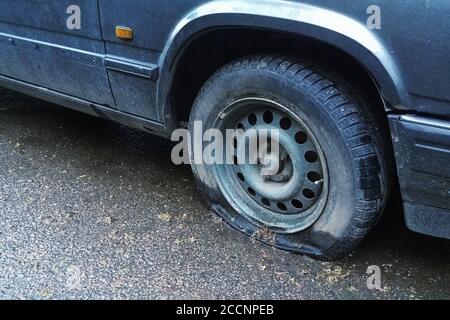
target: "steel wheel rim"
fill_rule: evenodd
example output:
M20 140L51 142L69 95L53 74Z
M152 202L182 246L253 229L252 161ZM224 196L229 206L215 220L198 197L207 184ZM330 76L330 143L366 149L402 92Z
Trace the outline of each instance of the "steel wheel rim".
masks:
M283 105L271 100L254 97L235 101L223 109L216 121L214 127L220 130L243 128L245 130L254 129L258 132L263 129L279 129L280 163L280 172L273 176L267 177L261 176L261 167L247 164L213 164L213 172L219 187L227 201L240 215L262 227L267 227L282 233L294 233L307 229L320 217L328 197L328 173L324 154L317 140L305 122Z

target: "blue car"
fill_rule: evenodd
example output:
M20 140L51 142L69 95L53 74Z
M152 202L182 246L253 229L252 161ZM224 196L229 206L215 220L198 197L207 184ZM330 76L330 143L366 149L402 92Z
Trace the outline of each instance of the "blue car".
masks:
M269 148L264 159L250 151L244 155L258 160L252 165L235 160L231 163L210 163L195 161L195 148L189 147L185 155L191 164L200 191L211 208L233 228L265 243L281 249L327 260L339 259L355 249L381 217L390 193L396 188L400 188L407 226L415 232L450 239L450 0L393 1L389 0L172 0L0 0L0 85L76 110L168 138L178 129L185 129L194 144L197 123L202 131L248 130L277 132L278 156ZM238 148L232 140L227 147Z

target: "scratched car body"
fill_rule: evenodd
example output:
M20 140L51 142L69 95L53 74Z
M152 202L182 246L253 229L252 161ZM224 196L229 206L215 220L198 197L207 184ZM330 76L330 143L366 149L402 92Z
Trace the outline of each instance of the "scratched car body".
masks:
M284 173L258 183L250 173L238 172L236 181L221 179L221 170L194 166L194 175L211 208L234 228L278 248L326 259L336 259L353 250L379 219L392 188L399 183L407 225L413 231L450 239L450 2L446 0L425 1L353 0L264 1L242 0L60 0L0 0L0 85L95 116L104 118L168 138L175 129L188 126L194 120L204 120L210 128L216 125L204 117L221 111L206 103L220 105L219 97L233 107L234 120L244 117L252 125L252 117L268 126L277 126L273 119L288 119L297 132L296 141L286 137ZM308 168L293 190L287 186L302 168ZM286 188L289 197L283 199L275 189ZM322 121L305 109L315 109L317 114L323 114ZM308 138L311 142L308 150L301 146ZM313 154L305 163L302 152ZM359 131L351 135L344 133L353 128ZM333 102L335 114L326 108ZM326 141L335 139L336 149ZM235 101L231 98L235 92L241 99ZM248 108L254 110L250 115L244 114ZM337 97L351 102L336 102ZM226 125L233 127L231 118Z

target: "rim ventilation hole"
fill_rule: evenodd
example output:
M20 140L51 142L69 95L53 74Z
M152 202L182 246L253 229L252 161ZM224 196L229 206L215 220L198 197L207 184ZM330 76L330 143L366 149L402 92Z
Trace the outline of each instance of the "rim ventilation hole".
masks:
M293 199L291 203L294 208L298 209L302 209L304 207L302 202L296 199Z
M272 206L271 205L270 201L265 198L262 198L261 200L264 205L268 207Z
M248 118L248 122L253 126L256 125L257 121L257 118L255 114L253 113L251 114L250 114Z
M240 181L245 182L245 178L242 173L239 172L237 175L237 177L238 177Z
M314 191L313 191L309 189L304 189L302 192L305 197L305 198L309 199L313 199L315 196L315 195Z
M256 197L256 193L254 189L250 188L248 188L248 191L250 195L254 197L255 195Z
M308 138L307 134L305 132L301 132L301 131L296 133L295 138L296 142L300 144L305 144L307 142Z
M281 119L280 123L280 127L284 130L289 130L291 128L292 124L291 120L287 117L285 117Z
M240 122L237 126L237 129L244 130L245 128L243 124L241 123Z
M314 183L321 180L321 175L317 172L312 172L314 171L310 172L309 172L307 176L309 180L310 181Z
M274 116L273 118L273 113L269 111L266 111L263 116L263 119L265 123L270 124L273 122Z
M287 208L285 204L281 202L280 201L277 205L278 209L280 209L282 211L287 211Z
M316 162L319 158L318 154L314 151L309 151L305 153L305 157L306 161L311 162L309 163L313 163Z

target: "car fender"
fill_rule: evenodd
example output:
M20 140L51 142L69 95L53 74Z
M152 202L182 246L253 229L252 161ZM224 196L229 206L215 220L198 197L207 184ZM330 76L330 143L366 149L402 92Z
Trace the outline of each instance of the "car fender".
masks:
M406 104L406 97L400 73L394 58L374 30L370 30L366 24L340 13L312 5L289 1L261 0L256 3L252 0L219 0L206 3L196 8L183 17L174 28L160 57L161 75L158 88L158 102L165 117L170 114L170 110L165 110L167 98L170 91L174 71L177 65L177 59L182 53L184 48L202 32L216 28L231 27L246 27L267 29L307 36L334 45L353 57L363 66L364 66L375 81L384 100L391 106L402 105Z

